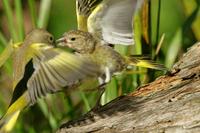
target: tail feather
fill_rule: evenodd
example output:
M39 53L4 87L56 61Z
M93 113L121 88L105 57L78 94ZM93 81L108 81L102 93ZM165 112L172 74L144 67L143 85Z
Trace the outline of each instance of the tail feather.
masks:
M14 126L21 111L23 109L27 106L29 102L28 94L26 91L22 96L17 99L14 103L10 105L6 113L0 120L0 133L3 132L8 132L12 130Z
M157 63L149 58L150 57L144 56L132 55L127 57L126 57L128 64L132 66L137 66L142 67L155 69L160 70L169 70L162 64Z
M151 60L151 59L150 55L130 55L127 57L131 58L135 58L139 60Z

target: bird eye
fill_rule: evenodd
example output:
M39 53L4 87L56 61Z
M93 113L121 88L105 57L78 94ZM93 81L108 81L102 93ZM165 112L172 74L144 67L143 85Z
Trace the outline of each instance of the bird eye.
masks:
M75 41L77 39L73 37L74 38L69 39L72 41Z
M51 42L55 41L54 40L54 39L51 35L49 38L50 43Z

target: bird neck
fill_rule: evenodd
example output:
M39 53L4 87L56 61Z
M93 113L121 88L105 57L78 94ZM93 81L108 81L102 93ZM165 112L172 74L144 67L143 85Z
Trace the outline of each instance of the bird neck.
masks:
M81 50L77 51L82 54L88 55L89 54L94 54L98 49L100 47L99 42L97 39L93 38L89 39L88 39L86 43L86 45L84 45L84 46Z

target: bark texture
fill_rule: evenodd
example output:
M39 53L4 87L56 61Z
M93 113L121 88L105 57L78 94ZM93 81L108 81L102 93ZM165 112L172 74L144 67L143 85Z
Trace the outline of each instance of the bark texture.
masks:
M160 77L153 82L141 87L136 91L126 96L120 97L112 101L94 112L91 111L78 120L68 122L61 126L57 133L67 133L65 132L74 133L92 132L99 133L112 133L131 132L138 133L143 132L164 133L164 132L168 133L182 132L180 133L189 132L187 133L196 132L200 132L200 43L197 43L189 49L187 53L185 53L181 60L177 62L171 70L171 74Z

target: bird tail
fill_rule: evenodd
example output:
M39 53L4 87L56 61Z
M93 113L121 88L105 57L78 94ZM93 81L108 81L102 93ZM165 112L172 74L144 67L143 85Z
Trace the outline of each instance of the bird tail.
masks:
M14 102L10 105L6 113L0 120L0 133L3 132L10 132L13 128L21 111L24 108L28 105L29 101L28 97L28 93L26 92L21 96Z
M169 70L162 64L156 63L155 61L151 60L148 56L138 55L130 55L132 56L127 56L125 57L127 62L128 62L128 64L132 66L136 66L148 68L160 70Z

